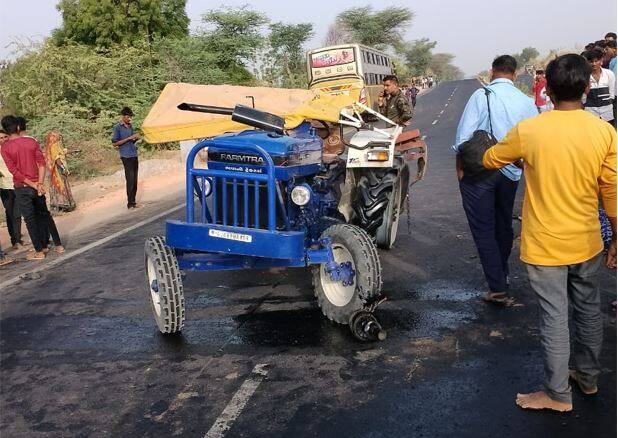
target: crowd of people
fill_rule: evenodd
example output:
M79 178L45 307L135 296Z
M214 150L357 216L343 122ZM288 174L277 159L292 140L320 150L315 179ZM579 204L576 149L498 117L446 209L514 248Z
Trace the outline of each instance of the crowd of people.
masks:
M437 85L437 80L435 77L431 76L418 76L411 79L411 85L418 87L418 88L423 89L431 88L436 85Z
M47 163L40 146L36 139L28 135L25 118L10 115L2 118L0 124L2 125L0 150L2 158L2 165L0 169L2 180L2 198L6 213L8 228L13 250L19 250L24 244L21 233L21 218L23 217L33 248L28 252L26 259L30 261L43 260L51 248L50 237L53 242L53 250L59 254L65 251L53 218L48 208L46 199L45 178L47 171ZM15 260L11 257L6 256L0 246L0 266L8 264Z
M15 253L27 249L26 259L30 261L44 260L53 243L53 250L58 253L64 253L64 249L54 220L49 210L69 212L76 208L68 178L70 174L66 158L67 151L63 145L62 136L55 129L45 135L45 149L41 147L36 139L28 135L26 119L10 115L2 118L0 134L0 193L5 212L8 232L10 237L11 245L9 249ZM118 150L125 172L128 210L137 208L136 198L138 173L137 142L140 138L131 125L133 114L131 108L125 107L120 111L120 121L114 126L111 141L113 146ZM7 255L0 246L0 267L14 262L15 258ZM22 216L26 226L32 247L28 250L22 237Z
M585 51L580 54L586 58L591 65L592 71L590 86L590 90L584 99L584 105L586 109L616 127L616 106L615 102L616 94L616 33L610 32L605 35L604 39L589 43L585 47ZM552 103L546 92L545 70L537 68L532 90L539 113L553 109Z
M590 44L583 53L562 55L551 61L546 68L537 70L533 90L535 99L530 99L514 85L517 63L511 55L498 56L492 63L490 83L472 94L461 117L453 148L457 152L456 169L463 206L478 253L488 287L484 298L487 302L502 305L509 303L509 259L514 239L512 223L515 195L521 176L525 175L525 194L523 207L520 257L525 265L531 287L539 302L541 321L540 329L546 382L542 391L517 394L515 404L525 409L572 410L571 380L585 395L595 394L601 369L600 359L603 329L598 273L603 264L612 269L616 267L616 48L616 34L608 33L604 40ZM572 308L574 354L570 355L569 304Z

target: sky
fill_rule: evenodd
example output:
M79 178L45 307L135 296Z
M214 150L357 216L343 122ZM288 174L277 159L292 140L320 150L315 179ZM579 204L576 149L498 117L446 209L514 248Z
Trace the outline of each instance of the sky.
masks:
M308 43L306 49L320 47L328 28L338 13L347 8L371 4L375 11L390 6L406 6L415 12L415 17L406 34L406 41L425 37L438 42L435 52L447 52L455 55L454 64L458 66L469 76L489 68L492 59L499 54L516 53L529 46L537 48L543 55L554 49L574 50L589 42L600 39L609 31L616 32L617 0L597 0L592 7L580 0L522 0L514 1L456 0L392 1L374 0L370 3L356 0L314 0L310 2L300 2L267 0L257 1L244 0L220 2L201 0L187 0L187 11L192 28L199 26L200 18L205 11L223 6L240 6L248 3L253 9L265 12L272 22L282 21L288 23L310 22L314 25L315 35ZM21 0L17 8L7 0L0 0L1 11L11 6L12 14L0 14L0 59L10 58L18 42L39 41L50 35L52 29L61 25L61 16L55 8L57 0Z

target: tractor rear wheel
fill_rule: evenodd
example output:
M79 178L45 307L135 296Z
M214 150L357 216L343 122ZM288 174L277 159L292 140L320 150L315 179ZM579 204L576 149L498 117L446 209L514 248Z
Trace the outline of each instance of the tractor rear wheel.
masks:
M396 156L392 168L374 168L364 169L359 179L355 201L353 207L356 214L356 223L371 236L375 237L378 248L390 249L395 243L403 201L407 194L407 166L401 156Z
M162 333L177 333L184 327L185 311L185 302L181 274L176 257L171 248L166 245L162 236L154 236L145 241L145 260L146 274L148 283L153 314L159 329Z
M340 280L334 280L327 271L327 265L323 264L315 267L313 273L313 284L318 303L324 315L331 320L343 324L348 324L351 315L363 308L374 299L380 295L382 286L381 266L377 250L367 233L358 227L350 224L337 224L328 228L322 233L322 237L330 237L332 241L332 249L335 262L339 265L348 263L353 271L351 284L345 284Z
M394 182L392 190L388 198L388 202L384 211L381 225L377 228L375 236L377 245L381 248L387 249L391 249L395 242L397 235L402 207L402 179L398 176Z

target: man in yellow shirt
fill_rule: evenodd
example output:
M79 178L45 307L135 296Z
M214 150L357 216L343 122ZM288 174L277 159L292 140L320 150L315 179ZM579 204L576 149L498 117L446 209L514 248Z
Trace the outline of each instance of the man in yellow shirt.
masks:
M603 262L603 247L598 216L599 192L611 223L613 238L605 260L608 267L616 267L616 134L613 127L583 110L580 97L589 89L590 66L580 55L568 54L557 58L548 65L546 72L548 94L555 106L554 110L523 121L514 127L504 139L485 153L483 163L486 168L499 168L522 158L526 183L522 220L521 260L525 262L531 286L537 296L541 310L541 334L546 375L544 391L517 395L516 404L525 409L548 409L569 412L572 408L570 376L585 394L597 393L597 378L600 372L599 358L603 332L599 290L597 286L597 273ZM573 308L574 342L574 370L568 370L570 351L568 319L569 301Z

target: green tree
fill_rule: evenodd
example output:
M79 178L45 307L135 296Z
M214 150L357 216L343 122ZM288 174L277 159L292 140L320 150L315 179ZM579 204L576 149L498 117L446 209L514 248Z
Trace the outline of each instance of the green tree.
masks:
M237 83L243 81L252 81L253 77L247 69L249 63L255 60L258 53L264 46L265 40L261 33L262 27L269 22L267 18L263 13L250 9L247 5L240 8L226 8L210 11L202 16L202 22L207 26L198 35L206 39L210 53L217 53L217 59L215 65L219 68L228 72L232 83Z
M152 42L155 38L168 36L175 37L187 36L189 20L185 11L186 0L61 0L57 6L63 17L63 23L61 27L53 32L53 40L60 45L71 41L88 45L108 48L115 44L134 45L145 40Z
M464 75L462 71L451 63L454 60L455 56L449 53L436 53L432 55L429 65L430 70L442 81L448 81L462 79Z
M398 49L403 42L403 36L414 17L414 13L406 7L389 7L382 10L374 12L371 6L365 6L345 10L337 15L336 22L345 28L351 35L355 42L385 50L388 46Z
M537 49L532 47L525 47L520 53L512 55L517 61L518 67L522 67L539 56L539 53Z
M425 37L414 41L411 43L403 47L403 55L411 75L418 76L426 74L428 68L432 59L432 51L435 47L437 43L436 41L431 41Z
M279 85L285 87L298 87L306 84L306 64L303 50L303 46L306 42L313 34L313 25L309 23L293 24L287 24L279 22L270 25L270 32L268 38L270 49L265 57L265 61L271 74L273 85Z

